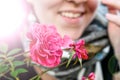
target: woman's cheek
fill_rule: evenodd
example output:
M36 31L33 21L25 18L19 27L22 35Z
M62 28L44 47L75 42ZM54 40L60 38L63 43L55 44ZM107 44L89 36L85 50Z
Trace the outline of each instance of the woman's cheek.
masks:
M87 5L90 11L91 10L93 13L95 11L99 3L99 1L97 0L88 0L87 3Z
M39 3L37 3L43 7L48 8L54 8L60 6L58 5L62 5L60 4L64 2L61 0L51 0L53 1L49 0L39 0Z

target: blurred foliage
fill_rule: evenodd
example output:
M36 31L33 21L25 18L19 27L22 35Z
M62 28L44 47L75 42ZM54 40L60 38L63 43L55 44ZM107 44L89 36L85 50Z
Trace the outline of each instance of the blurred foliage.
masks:
M18 60L20 59L17 60L16 58L25 54L20 52L23 51L19 48L16 48L9 51L8 49L8 45L3 43L4 44L0 44L0 77L3 77L7 79L8 80L15 80L13 79L18 80L20 80L19 77L20 74L28 72L25 68L22 67L22 69L20 66L24 65L29 62L26 62L29 60L25 59L27 60ZM11 75L9 76L5 75L7 74Z
M118 72L118 65L116 64L118 64L115 56L112 56L109 61L108 64L108 70L109 70L111 74L113 74L117 72Z

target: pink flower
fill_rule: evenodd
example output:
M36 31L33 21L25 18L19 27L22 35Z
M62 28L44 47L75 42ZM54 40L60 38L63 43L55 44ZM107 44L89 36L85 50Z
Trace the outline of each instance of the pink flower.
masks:
M82 77L82 80L86 80L86 77Z
M92 71L88 76L88 78L86 77L82 77L82 80L95 80L95 75Z
M95 78L95 74L93 72L89 74L88 79L90 80L94 80Z
M69 45L73 43L72 39L66 35L65 35L63 39L63 47L62 45L63 49L66 49L71 47Z
M87 50L85 48L85 41L84 40L80 40L76 43L70 44L70 47L73 47L73 49L75 52L74 57L78 57L80 59L84 59L84 60L88 59Z
M30 40L31 40L30 45L30 53L31 53L30 55L31 59L37 63L43 65L41 66L50 67L55 67L60 64L62 55L62 51L61 47L67 46L70 43L68 39L68 42L65 40L69 38L64 37L64 39L62 38L61 37L57 32L56 28L52 25L45 25L36 23L36 24L33 25L28 33L28 35L27 35ZM65 41L66 43L63 42Z

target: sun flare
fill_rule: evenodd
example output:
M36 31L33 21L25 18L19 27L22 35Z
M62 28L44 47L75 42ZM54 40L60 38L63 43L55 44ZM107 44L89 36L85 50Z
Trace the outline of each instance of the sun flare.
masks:
M22 7L21 6L23 5L20 4L20 0L1 0L0 3L0 38L6 37L12 35L10 34L14 34L18 28L19 28L21 23L22 23L24 17L24 13Z

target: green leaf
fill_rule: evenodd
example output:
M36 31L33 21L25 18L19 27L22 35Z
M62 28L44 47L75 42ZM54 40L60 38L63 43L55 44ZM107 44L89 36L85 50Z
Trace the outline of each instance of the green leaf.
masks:
M39 74L36 80L41 80L40 76Z
M27 70L23 68L18 68L20 69L17 69L9 74L12 74L10 75L16 78L19 74L23 73L28 72Z
M0 45L0 52L5 53L8 51L8 45L4 43L3 43L1 44Z
M12 61L16 58L11 56L6 58L9 60Z
M109 60L108 65L108 69L111 74L113 74L118 71L116 65L116 61L117 61L115 57L116 56L112 56Z
M8 52L7 56L11 56L17 54L19 54L17 53L21 51L21 49L17 48L15 49L14 49Z
M0 65L0 74L7 71L9 68L8 66L4 65Z
M70 51L70 56L68 61L66 67L68 67L72 59L75 52L73 50L71 53Z
M18 72L16 71L12 71L14 72L10 72L10 75L15 78L18 76Z
M16 70L18 73L19 74L23 73L28 72L27 70L23 68L18 68L20 69L16 69Z
M15 67L20 66L26 64L22 61L14 61L13 64Z

